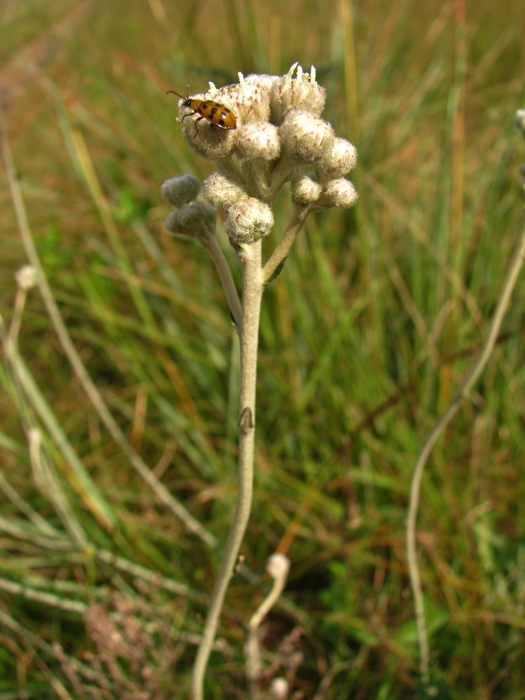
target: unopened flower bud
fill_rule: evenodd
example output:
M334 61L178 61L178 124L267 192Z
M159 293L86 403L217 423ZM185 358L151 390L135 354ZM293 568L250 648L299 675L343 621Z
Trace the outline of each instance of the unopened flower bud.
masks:
M303 175L292 181L291 185L292 189L292 199L294 203L301 205L307 205L317 201L321 195L322 191L322 185L306 175Z
M273 700L287 700L289 689L289 683L284 677L278 677L273 679L269 688L270 696Z
M303 111L291 111L280 128L280 133L283 149L289 156L302 163L311 163L317 160L332 144L334 140L334 131L330 124L315 116Z
M332 179L342 177L355 167L357 159L357 151L354 145L342 138L335 138L331 146L323 154L316 163L316 166L322 174Z
M230 174L215 172L203 181L203 193L206 199L216 208L228 209L236 202L242 199L247 199L248 195L241 183L235 181Z
M281 146L277 127L267 122L251 122L243 127L237 143L237 149L239 156L247 160L259 159L270 160L275 160L280 156Z
M180 207L196 198L199 193L201 184L199 180L196 176L189 174L167 180L161 185L161 197L170 204L176 207Z
M329 181L325 186L321 197L316 204L316 208L325 208L336 207L349 208L354 204L358 197L357 191L351 182L344 178L338 178Z
M290 566L290 560L284 554L274 553L269 557L266 570L272 577L274 579L282 580L287 578Z
M250 197L249 199L238 201L229 208L225 224L226 231L233 242L239 244L252 243L267 235L273 226L274 220L273 214L269 206L257 199Z
M38 274L37 269L30 265L25 265L18 270L15 274L15 278L18 285L23 291L27 291L33 287L38 283Z
M181 208L170 213L167 218L165 224L169 232L186 235L202 240L215 235L216 217L216 212L214 208L207 204L198 200L194 200Z

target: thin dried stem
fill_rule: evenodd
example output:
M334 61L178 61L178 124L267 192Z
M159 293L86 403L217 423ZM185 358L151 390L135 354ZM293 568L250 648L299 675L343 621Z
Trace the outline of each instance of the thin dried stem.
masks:
M250 692L251 700L258 700L260 696L257 686L261 672L261 657L259 639L259 628L265 618L280 597L285 587L289 569L289 560L282 553L271 556L266 570L273 576L273 585L269 593L252 616L248 626L249 634L246 649L246 658L247 677L250 684Z
M425 466L436 442L483 371L492 354L509 301L525 258L525 227L510 266L486 338L482 351L480 355L446 409L440 416L425 442L417 459L412 476L406 535L407 557L409 573L414 599L418 639L420 651L420 671L424 678L429 675L429 644L425 618L423 595L417 559L416 540L416 524L419 505L421 483Z

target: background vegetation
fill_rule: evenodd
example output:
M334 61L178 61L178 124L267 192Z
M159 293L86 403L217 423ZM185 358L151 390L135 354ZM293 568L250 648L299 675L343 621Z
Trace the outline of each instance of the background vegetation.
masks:
M184 91L188 74L195 70L191 91L235 81L238 71L285 73L293 62L315 66L328 95L325 117L359 148L359 164L352 178L361 196L355 209L311 216L281 276L265 293L261 330L255 506L243 553L254 578L234 577L208 676L208 698L245 698L244 626L270 584L262 574L269 554L285 551L293 563L284 601L265 623L267 678L288 674L297 698L404 698L425 696L416 676L418 652L404 545L406 509L411 470L423 439L477 354L523 221L518 169L525 147L513 123L515 109L525 107L523 9L521 2L363 1L329 1L152 0L141 2L11 0L0 7L0 87L5 124L39 255L75 346L126 437L162 483L221 544L227 533L235 497L237 350L225 300L209 258L192 240L174 239L162 227L168 209L158 197L161 181L188 171L206 177L212 165L194 157L181 138L169 89ZM5 361L0 369L0 488L0 698L186 698L195 645L221 553L188 530L142 481L95 411L62 350L37 290L30 292L18 343L34 388L22 388ZM423 483L418 545L431 635L432 667L441 698L525 698L525 480L523 471L525 396L525 293L520 279L493 361L433 452ZM17 290L13 274L26 261L5 176L1 170L0 312L9 325ZM52 415L83 466L87 481L80 484L69 457L51 436ZM27 430L41 428L44 475L31 466ZM289 214L285 196L276 215L278 234ZM90 546L74 545L71 525L76 522ZM71 512L61 512L56 494L62 492ZM224 244L238 277L237 260ZM100 508L114 519L110 528Z

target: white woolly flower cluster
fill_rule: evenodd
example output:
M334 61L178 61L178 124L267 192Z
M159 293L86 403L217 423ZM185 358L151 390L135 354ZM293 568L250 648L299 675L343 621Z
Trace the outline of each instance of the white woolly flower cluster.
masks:
M204 196L212 206L226 210L226 229L232 243L238 245L253 242L269 233L273 225L271 206L280 188L287 182L291 182L292 198L297 208L310 211L335 207L351 207L357 199L357 191L344 176L356 165L357 151L351 143L335 136L332 126L321 118L325 100L325 90L316 81L315 68L308 75L295 63L285 76L255 75L244 76L239 73L239 83L217 89L211 82L209 92L179 100L179 115L183 136L193 150L216 163L217 171L204 181Z

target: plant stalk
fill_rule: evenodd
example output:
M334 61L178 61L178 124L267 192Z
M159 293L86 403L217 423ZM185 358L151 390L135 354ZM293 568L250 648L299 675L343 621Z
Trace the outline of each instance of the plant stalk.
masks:
M250 515L253 493L255 414L257 353L261 302L264 286L262 279L261 258L261 240L242 247L237 251L243 268L242 321L240 331L241 369L240 404L239 409L238 482L237 503L233 521L225 548L221 565L213 590L202 637L193 669L191 691L191 700L203 700L203 688L205 672L215 637L226 592L235 567Z
M423 592L417 556L416 539L416 529L420 498L421 484L425 467L434 446L485 368L492 355L505 313L520 272L525 261L525 227L510 264L480 355L468 373L458 390L438 419L419 453L412 475L406 533L407 561L414 602L418 640L420 653L420 672L423 678L428 678L430 658L430 652L424 605Z

